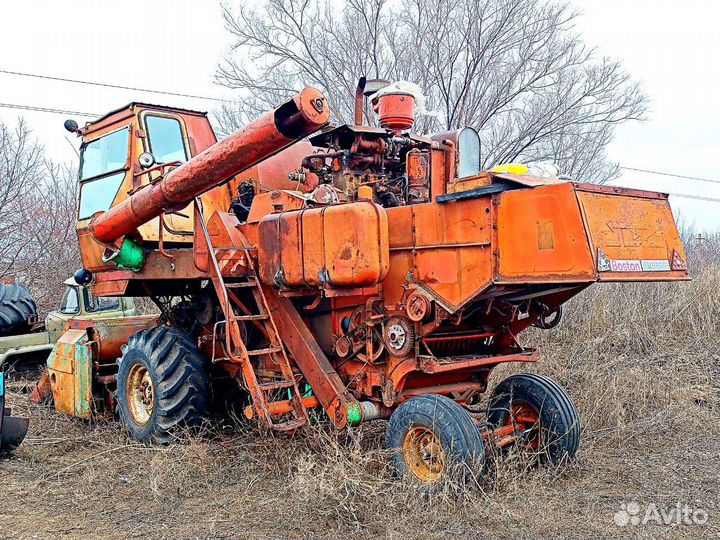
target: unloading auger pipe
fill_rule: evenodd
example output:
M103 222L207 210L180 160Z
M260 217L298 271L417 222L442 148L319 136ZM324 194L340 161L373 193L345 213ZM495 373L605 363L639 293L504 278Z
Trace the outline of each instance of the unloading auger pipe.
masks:
M326 99L318 90L308 87L279 107L256 120L235 133L211 146L179 167L171 171L159 182L144 187L116 206L94 217L89 226L91 233L100 243L111 244L165 212L183 208L196 197L228 181L236 175L323 127L329 121L329 112Z

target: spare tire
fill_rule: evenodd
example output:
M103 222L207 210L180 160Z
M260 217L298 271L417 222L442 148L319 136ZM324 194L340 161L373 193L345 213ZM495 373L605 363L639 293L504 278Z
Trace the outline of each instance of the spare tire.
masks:
M37 308L34 300L29 290L23 284L0 284L0 335L7 335L25 332L29 329L28 318L37 315Z

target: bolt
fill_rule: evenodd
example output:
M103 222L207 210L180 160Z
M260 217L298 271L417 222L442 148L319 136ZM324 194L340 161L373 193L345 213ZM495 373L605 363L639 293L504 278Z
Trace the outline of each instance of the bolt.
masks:
M312 99L312 104L315 109L319 112L322 112L324 109L324 100L321 98L317 98L313 100Z

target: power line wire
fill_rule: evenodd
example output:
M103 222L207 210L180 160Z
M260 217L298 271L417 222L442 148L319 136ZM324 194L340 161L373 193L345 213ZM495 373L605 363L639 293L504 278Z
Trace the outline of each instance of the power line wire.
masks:
M157 90L144 88L126 86L114 84L92 81L86 81L68 78L12 71L0 69L0 73L17 76L27 77L66 82L77 84L136 91L197 99L208 100L219 102L223 102L227 100L205 96L175 92Z
M223 101L221 99L177 93L159 91L114 85L68 79L15 72L0 69L0 73L32 77L83 84L133 90L186 97ZM92 117L97 117L101 114L83 112L16 104L0 103L0 108L8 108L58 114ZM624 166L620 166L619 169L629 170L665 176L681 178L720 184L720 180L716 180L649 170ZM681 198L686 198L706 201L720 203L720 198L715 198L696 195L692 195L675 193L668 193L669 195Z
M673 193L667 193L671 196L683 198L695 199L700 200L712 202L720 203L720 198L706 197L705 196L693 195Z
M664 176L680 178L712 183L716 183L720 184L720 180L691 176L674 174L665 172L657 171L646 169L636 168L632 167L620 166L620 169L635 171Z
M4 103L0 103L0 108L7 108L25 110L41 112L76 116L95 117L102 116L99 114L66 110L33 106Z

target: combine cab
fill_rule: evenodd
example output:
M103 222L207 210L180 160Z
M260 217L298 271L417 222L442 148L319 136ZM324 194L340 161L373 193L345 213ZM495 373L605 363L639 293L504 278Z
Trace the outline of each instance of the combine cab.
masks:
M474 408L489 387L492 369L505 362L535 363L538 354L518 342L518 334L532 325L548 328L558 323L562 303L597 281L671 281L688 279L684 251L665 195L564 180L480 171L480 139L472 128L428 137L413 133L415 97L398 86L374 87L370 97L381 127L362 125L363 92L365 80L358 89L356 124L328 127L329 112L323 94L311 88L218 143L204 114L134 103L80 129L71 121L66 126L83 137L78 234L85 270L79 277L99 296L148 296L162 312L158 325L128 337L116 372L94 373L95 390L116 395L120 420L141 441L166 442L176 427L198 425L211 409L210 396L247 399L246 415L268 430L292 431L308 423L307 409L322 408L335 426L342 428L378 418L390 418L386 440L396 469L432 489L458 464L466 477L482 475L486 445L527 448L553 464L575 455L579 444L580 422L571 398L552 380L536 375L517 375L496 384L485 415ZM65 358L70 369L78 356Z

